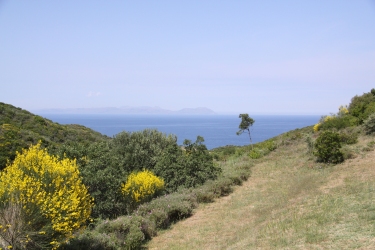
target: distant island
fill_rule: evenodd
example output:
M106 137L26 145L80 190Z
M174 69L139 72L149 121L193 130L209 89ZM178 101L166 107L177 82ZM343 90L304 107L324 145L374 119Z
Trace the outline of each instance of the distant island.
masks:
M214 115L217 113L212 110L208 108L204 107L192 108L185 108L175 111L171 110L163 109L159 107L154 107L144 106L138 107L124 106L118 108L114 107L92 108L79 108L57 109L45 109L33 110L33 112L40 114L154 114L177 115Z

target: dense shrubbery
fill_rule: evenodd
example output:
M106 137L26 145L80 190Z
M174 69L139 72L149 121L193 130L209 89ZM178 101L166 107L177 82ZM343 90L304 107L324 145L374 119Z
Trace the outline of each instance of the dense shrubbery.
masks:
M156 130L146 130L132 133L123 132L115 136L110 142L94 143L84 148L79 144L64 145L59 153L61 156L65 154L66 156L76 158L80 166L84 182L89 188L89 192L95 199L96 204L93 211L93 217L113 218L127 213L128 209L125 199L121 192L121 184L125 182L128 175L134 172L140 171L144 169L151 171L164 180L166 192L171 192L183 187L192 187L203 184L207 180L216 178L220 172L220 168L215 167L211 156L203 143L203 138L199 136L196 142L185 141L184 148L178 147L176 137L171 135L166 135Z
M141 171L145 169L153 170L158 161L158 157L164 153L167 147L171 145L177 145L177 138L173 135L167 135L154 129L146 129L142 131L129 133L130 132L122 132L116 135L110 143L111 153L119 159L119 167L123 169L128 173L135 171Z
M344 115L342 116L328 116L323 119L323 122L320 123L319 130L327 130L336 129L338 130L358 125L358 119L355 117L351 115Z
M318 161L328 163L334 163L334 164L342 162L344 160L342 152L340 151L341 145L341 139L339 134L334 132L328 131L323 131L316 140L314 146L315 149L314 154L318 159Z
M375 89L372 89L370 93L365 93L362 95L353 97L350 104L348 109L350 114L358 118L359 124L362 124L371 114L375 112Z
M375 89L372 89L370 93L365 93L362 95L353 97L350 104L348 108L341 106L339 108L339 112L330 116L323 116L319 123L314 126L314 131L316 132L320 130L340 130L349 127L353 127L364 123L364 122L369 116L375 112Z
M82 184L80 175L78 169L74 160L64 159L60 160L53 156L50 156L45 149L41 149L39 144L29 148L22 153L17 155L13 163L5 168L0 174L0 229L0 244L3 248L10 246L14 249L47 249L56 248L62 242L72 237L74 232L80 228L86 223L90 216L92 207L92 201L85 186Z
M175 191L179 188L185 187L183 188L195 187L202 184L206 181L212 179L216 179L222 169L215 167L212 157L203 143L203 137L198 136L197 140L193 143L188 140L184 140L184 148L182 149L176 144L169 146L166 151L164 151L154 169L155 174L156 174L164 179L166 184L166 191L171 192Z

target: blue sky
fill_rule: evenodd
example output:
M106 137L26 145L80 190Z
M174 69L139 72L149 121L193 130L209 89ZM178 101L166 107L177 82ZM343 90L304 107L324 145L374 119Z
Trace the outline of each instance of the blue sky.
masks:
M192 107L208 107L219 113L280 114L313 114L324 115L337 111L340 104L348 104L354 95L360 95L375 87L375 0L277 1L212 1L54 1L0 1L0 101L29 110L52 108L79 108L135 106L154 106L174 110Z

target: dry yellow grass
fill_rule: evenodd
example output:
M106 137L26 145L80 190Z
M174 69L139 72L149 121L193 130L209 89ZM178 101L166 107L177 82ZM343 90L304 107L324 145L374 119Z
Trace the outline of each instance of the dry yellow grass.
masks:
M361 137L359 143L350 147L357 157L335 166L327 166L314 162L311 156L307 154L307 148L303 140L296 141L290 145L282 146L258 162L252 169L252 176L241 186L236 188L232 194L213 203L200 206L192 217L177 223L172 228L160 233L147 244L148 249L270 249L375 249L375 184L374 151L367 151L363 148L374 138L368 137Z

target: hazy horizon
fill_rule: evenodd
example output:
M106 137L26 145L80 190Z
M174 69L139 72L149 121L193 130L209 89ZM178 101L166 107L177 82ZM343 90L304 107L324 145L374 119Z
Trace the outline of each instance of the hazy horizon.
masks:
M0 101L27 110L135 106L156 106L170 110L179 110L185 108L206 107L222 114L248 113L253 114L313 114L326 115L337 112L339 106L349 104L352 97L370 91L375 85L375 0L363 0L302 1L296 0L274 1L164 1L160 2L116 1L57 1L38 0L34 1L0 1L0 82L1 86Z

